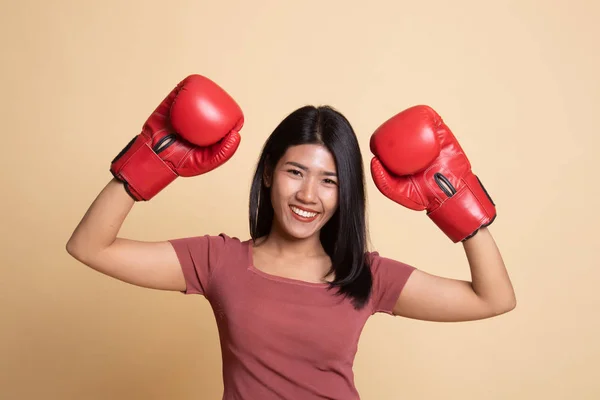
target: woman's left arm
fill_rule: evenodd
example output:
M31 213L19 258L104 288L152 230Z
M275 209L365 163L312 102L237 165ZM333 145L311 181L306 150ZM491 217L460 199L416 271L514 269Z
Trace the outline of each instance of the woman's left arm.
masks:
M443 322L454 322L475 320L493 317L510 311L516 307L516 299L513 287L500 252L493 237L488 228L481 228L477 234L462 243L471 272L471 282L432 275L420 270L416 270L411 274L394 307L394 314L414 319Z

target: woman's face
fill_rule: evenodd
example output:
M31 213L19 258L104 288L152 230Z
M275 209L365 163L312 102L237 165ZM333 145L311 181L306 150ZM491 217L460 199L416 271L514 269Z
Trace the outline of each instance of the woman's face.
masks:
M319 233L320 229L325 225L334 214L338 206L338 182L336 165L333 156L325 146L312 145L299 145L290 147L276 165L270 178L266 180L271 189L271 201L274 209L275 219L279 229L284 233L298 239L304 239Z

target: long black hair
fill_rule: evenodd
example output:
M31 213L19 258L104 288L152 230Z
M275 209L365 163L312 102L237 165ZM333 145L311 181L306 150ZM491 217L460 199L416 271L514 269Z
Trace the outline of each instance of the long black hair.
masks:
M336 211L320 232L320 240L325 251L333 262L330 271L335 274L335 280L330 283L330 288L338 288L338 293L351 298L355 308L362 308L369 299L372 286L372 277L366 256L367 246L366 201L364 170L361 153L356 135L350 123L341 113L330 106L314 106L306 105L294 111L281 121L265 142L262 152L257 164L251 187L249 209L250 234L254 241L269 234L272 227L274 212L270 197L270 188L265 185L264 178L266 171L273 171L277 163L289 147L304 144L317 144L325 146L331 153L335 161L338 175L339 205Z

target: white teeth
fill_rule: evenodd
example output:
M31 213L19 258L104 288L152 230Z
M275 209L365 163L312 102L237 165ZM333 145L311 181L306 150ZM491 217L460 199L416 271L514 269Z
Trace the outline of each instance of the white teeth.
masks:
M297 214L304 217L309 218L313 217L317 215L317 213L313 212L308 212L295 207L291 207L292 211Z

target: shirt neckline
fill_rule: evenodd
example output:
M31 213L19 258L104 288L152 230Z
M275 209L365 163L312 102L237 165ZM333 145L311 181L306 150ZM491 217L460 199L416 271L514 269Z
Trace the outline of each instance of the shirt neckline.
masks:
M304 286L318 288L329 288L331 284L325 283L310 282L298 279L292 278L271 274L257 268L254 264L254 260L252 248L252 240L251 239L244 241L247 248L248 264L247 269L257 275L270 280L283 283Z

